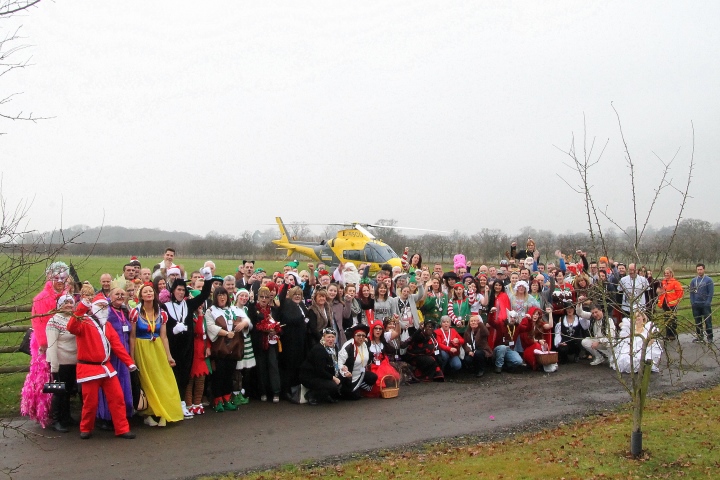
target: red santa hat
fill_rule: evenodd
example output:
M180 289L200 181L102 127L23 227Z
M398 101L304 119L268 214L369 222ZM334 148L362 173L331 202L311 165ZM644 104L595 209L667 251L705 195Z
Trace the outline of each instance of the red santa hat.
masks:
M101 292L98 292L92 300L93 305L94 304L99 303L109 303L109 302L106 296Z

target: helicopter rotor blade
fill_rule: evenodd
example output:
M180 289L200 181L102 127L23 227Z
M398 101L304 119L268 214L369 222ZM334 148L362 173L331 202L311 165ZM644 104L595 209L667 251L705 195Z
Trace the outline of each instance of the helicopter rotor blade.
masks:
M451 233L447 231L429 229L423 228L406 227L400 226L380 225L370 224L364 224L365 226L375 228L387 228L392 229L411 230L422 231L442 233Z

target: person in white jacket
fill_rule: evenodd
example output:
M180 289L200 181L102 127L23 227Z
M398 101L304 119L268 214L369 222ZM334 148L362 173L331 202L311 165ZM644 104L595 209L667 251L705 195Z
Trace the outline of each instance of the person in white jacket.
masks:
M613 351L613 341L616 331L613 319L609 318L605 318L603 311L598 305L592 305L589 312L584 312L580 303L577 307L578 314L582 319L591 320L590 332L590 336L582 339L581 345L593 358L590 364L594 366L602 364L606 359L611 358Z

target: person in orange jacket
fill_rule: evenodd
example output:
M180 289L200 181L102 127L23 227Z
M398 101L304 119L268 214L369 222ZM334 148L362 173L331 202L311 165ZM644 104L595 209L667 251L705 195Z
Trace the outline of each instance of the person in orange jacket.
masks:
M675 279L673 270L670 268L665 268L664 273L664 277L657 290L658 297L658 301L657 305L666 313L668 319L666 325L666 338L669 340L675 340L677 337L677 323L676 310L679 303L683 296L684 292L683 287L679 281Z

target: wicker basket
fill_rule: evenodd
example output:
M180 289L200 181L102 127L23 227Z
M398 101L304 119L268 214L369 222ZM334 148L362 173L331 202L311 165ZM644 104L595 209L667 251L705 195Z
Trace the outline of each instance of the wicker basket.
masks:
M538 364L543 366L558 363L558 352L549 352L542 354L535 354L536 361Z
M390 375L386 375L381 379L380 388L380 396L385 399L394 398L398 396L399 392L399 382L394 376ZM391 380L391 383L395 386L388 386L387 378Z

